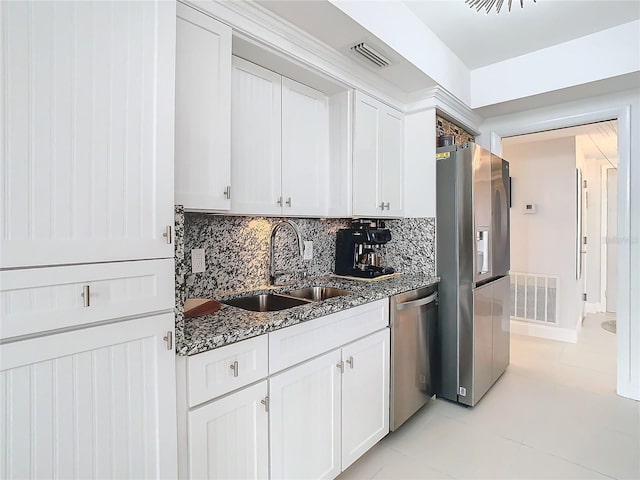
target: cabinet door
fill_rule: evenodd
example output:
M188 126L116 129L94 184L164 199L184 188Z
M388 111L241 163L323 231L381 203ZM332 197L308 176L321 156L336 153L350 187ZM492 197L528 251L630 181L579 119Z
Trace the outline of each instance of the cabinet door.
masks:
M403 145L404 140L403 117L402 113L385 106L381 111L381 128L380 143L381 156L380 167L381 171L380 178L381 200L384 204L383 216L394 217L401 217L403 213L403 177L404 168Z
M173 203L175 2L158 1L137 2L0 2L0 14L3 26L3 64L0 87L3 104L3 133L0 140L3 201L0 205L0 267L19 267L149 258L173 258L173 247L163 236L167 226L173 226Z
M389 329L385 329L342 348L342 357L344 364L344 373L342 380L342 469L343 471L389 432L389 385L390 333Z
M183 205L188 210L229 210L230 163L231 81L231 28L183 4L177 3L176 77L176 134L175 177L176 203Z
M341 362L340 350L334 350L273 377L269 379L270 402L270 437L271 479L333 479L341 472L340 454L341 407L340 403L341 391L340 369L337 365Z
M382 201L380 189L381 177L381 170L380 165L382 153L379 148L381 131L381 115L380 111L383 106L378 102L356 90L355 97L353 147L353 216L372 216L379 217L384 213L381 207Z
M231 131L231 208L233 213L261 215L278 215L282 214L281 181L281 76L273 72L234 56L232 63Z
M284 200L283 215L323 216L327 214L329 189L328 180L330 171L329 158L329 107L328 98L325 94L287 78L283 77L282 82L282 195Z
M173 347L169 350L163 338L174 329L174 315L170 313L0 345L0 456L0 478L176 478L176 444L175 357Z
M267 384L266 380L221 399L195 409L188 413L189 471L189 479L268 479L268 414L264 403L267 393Z

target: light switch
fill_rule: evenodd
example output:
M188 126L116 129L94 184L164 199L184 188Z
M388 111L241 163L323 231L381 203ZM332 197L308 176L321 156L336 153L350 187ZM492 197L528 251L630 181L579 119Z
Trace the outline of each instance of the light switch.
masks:
M313 258L313 242L311 241L304 241L304 245L303 260L312 260Z
M206 268L205 261L205 249L191 249L191 253L192 273L200 273L204 272Z

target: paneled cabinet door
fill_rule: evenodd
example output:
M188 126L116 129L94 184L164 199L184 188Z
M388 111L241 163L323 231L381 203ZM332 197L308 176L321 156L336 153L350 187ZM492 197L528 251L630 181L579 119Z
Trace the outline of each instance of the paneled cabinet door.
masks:
M140 2L0 2L0 16L3 26L3 54L0 87L3 103L3 133L0 138L2 199L0 206L0 267L18 267L150 258L174 257L168 227L173 225L173 199L175 2L158 1Z
M268 443L267 380L243 389L235 393L188 412L189 464L189 479L268 479Z
M353 153L353 216L400 217L403 213L403 173L404 169L403 152L403 118L401 113L374 99L360 92L355 93Z
M284 202L282 211L283 215L325 216L328 210L329 178L330 171L329 156L329 98L323 93L287 78L282 77L282 195Z
M232 58L231 134L231 209L233 213L261 215L281 215L283 200L281 194L281 76L271 71L237 57Z
M339 365L341 364L340 350L335 350L290 369L269 379L270 403L270 437L271 479L333 479L341 472L340 454L341 407L340 402L341 378Z
M172 479L177 477L176 439L175 354L163 338L174 329L174 315L170 313L41 337L0 345L0 456L0 479L39 478L119 478Z
M231 62L231 48L232 28L181 3L177 3L176 78L176 126L175 185L176 203L183 205L188 210L230 210L230 182Z
M389 432L389 361L390 329L385 329L342 348L342 358L344 362L344 373L342 377L342 467L343 471Z

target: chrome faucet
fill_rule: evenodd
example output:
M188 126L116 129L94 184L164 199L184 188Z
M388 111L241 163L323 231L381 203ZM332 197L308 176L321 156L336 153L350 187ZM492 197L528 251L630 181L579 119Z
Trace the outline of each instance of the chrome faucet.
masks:
M292 220L282 220L272 227L270 238L269 274L269 284L274 286L276 277L288 273L297 273L295 272L288 272L284 271L280 272L275 272L274 257L274 242L276 233L281 227L288 226L293 230L296 236L298 244L300 258L303 259L303 241L297 225Z

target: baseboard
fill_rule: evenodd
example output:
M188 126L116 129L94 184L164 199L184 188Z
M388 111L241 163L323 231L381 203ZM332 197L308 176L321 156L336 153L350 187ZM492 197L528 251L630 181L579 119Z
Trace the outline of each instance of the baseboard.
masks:
M510 324L512 333L536 337L571 343L577 343L577 338L578 332L574 329L555 327L522 321L511 318Z
M598 313L605 312L606 309L604 304L600 302L596 303L585 303L585 314L594 313Z

